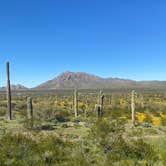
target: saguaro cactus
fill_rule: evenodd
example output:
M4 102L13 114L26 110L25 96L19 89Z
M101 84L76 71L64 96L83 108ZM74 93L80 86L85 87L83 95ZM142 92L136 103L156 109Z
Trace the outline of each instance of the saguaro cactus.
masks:
M30 127L33 127L33 109L32 98L31 97L27 97L27 115L28 119L30 122Z
M131 104L132 118L132 122L134 126L135 124L135 92L136 91L132 90L131 97Z
M8 110L7 115L7 117L10 121L12 118L11 103L11 94L10 79L10 75L9 62L7 62L6 65L6 71L7 85L6 89L7 93L7 112Z
M99 116L97 117L102 116L103 112L103 111L104 97L103 92L100 90L98 98L98 104L95 105L95 109L97 112L97 116Z
M84 112L84 116L86 119L87 115L88 105L88 97L87 95L85 102L86 104Z
M79 116L78 115L78 92L76 88L74 91L74 107L75 117Z
M101 90L100 95L101 105L103 109L104 103L104 99L105 97L102 91Z
M100 91L99 98L99 102L100 100L99 104L101 107L101 114L103 114L103 110L104 100L105 96L104 96L102 91Z

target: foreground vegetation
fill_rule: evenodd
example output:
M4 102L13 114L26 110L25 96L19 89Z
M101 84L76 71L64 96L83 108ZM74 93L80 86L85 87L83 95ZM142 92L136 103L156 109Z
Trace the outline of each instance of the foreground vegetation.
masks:
M23 92L13 93L12 100L12 106L13 118L11 121L6 119L6 97L2 94L0 98L0 165L5 166L31 166L35 165L42 166L50 165L67 166L73 165L78 166L90 165L99 166L115 165L120 166L151 165L162 166L166 165L166 106L166 97L165 92L153 91L139 91L136 96L135 102L136 106L136 118L135 127L131 122L131 111L130 107L131 95L130 91L126 90L127 91L104 91L105 96L104 101L104 113L102 117L97 117L94 107L98 99L98 91L79 91L78 97L78 116L74 117L73 95L72 91L38 92ZM34 114L32 127L27 116L27 96L31 96L33 100L33 106Z

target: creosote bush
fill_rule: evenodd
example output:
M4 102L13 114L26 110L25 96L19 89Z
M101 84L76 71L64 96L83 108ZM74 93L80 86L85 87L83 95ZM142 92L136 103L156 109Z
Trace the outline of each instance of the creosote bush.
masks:
M113 162L117 162L125 159L132 160L132 159L140 161L145 160L156 160L157 156L153 146L147 143L142 139L138 137L138 139L134 140L128 140L123 134L125 131L124 125L125 125L123 121L115 121L117 120L111 121L103 119L99 119L93 127L91 132L90 134L90 138L94 140L93 143L94 144L99 148L101 153L106 157L106 160L110 160Z

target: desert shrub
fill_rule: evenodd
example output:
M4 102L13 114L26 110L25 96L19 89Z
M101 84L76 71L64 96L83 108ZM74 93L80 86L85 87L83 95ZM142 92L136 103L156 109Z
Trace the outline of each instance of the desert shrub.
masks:
M35 135L31 135L15 134L16 135L11 134L7 134L1 138L0 141L0 165L9 166L24 166L31 165L33 166L38 165L42 166L49 165L58 165L70 159L69 152L71 146L70 143L64 142L54 136L41 137L36 140Z
M55 115L55 119L59 122L65 122L69 121L69 118L63 115L65 114L61 113L58 113Z
M109 110L108 110L104 112L104 117L110 117L112 119L118 119L122 117L125 117L125 119L130 119L131 115L131 111L128 109L117 108Z
M74 118L73 118L72 122L76 123L80 123L79 122L83 121L83 118L79 116Z
M39 110L35 110L35 114L36 118L41 119L47 121L49 121L55 118L56 112L56 110L48 107L49 108L45 107L40 108Z
M24 111L26 111L27 107L26 102L13 102L12 105L13 110L21 112Z
M158 157L154 149L156 149L153 146L147 143L141 138L140 139L134 140L131 141L130 144L131 142L132 153L130 153L130 157L133 158L137 159L138 160L150 160L157 161L158 159Z
M166 126L166 117L162 117L161 120L162 125L165 126Z
M121 156L125 155L126 151L127 149L128 151L128 147L124 139L123 139L124 125L122 125L123 123L119 121L110 121L99 119L93 127L91 133L92 137L95 139L96 143L101 149L103 152L109 154L109 158L110 158L113 160L118 160L120 156Z
M153 126L149 123L145 122L141 122L140 124L139 122L139 125L145 128L151 128Z
M152 124L152 119L149 112L148 111L146 117L144 121L147 123Z
M46 123L48 124L42 124L41 126L41 130L54 130L54 126L53 128L52 124Z
M45 106L37 110L35 110L35 114L36 118L41 120L50 122L52 121L56 122L56 120L59 122L64 122L69 120L69 115L70 115L68 111L60 109L57 110L57 109L50 107Z
M5 116L6 114L6 108L1 108L0 111L0 116Z
M41 120L36 118L37 117L33 117L33 119L28 119L27 116L24 116L24 119L23 117L19 123L22 125L23 125L24 128L30 131L33 130L37 132L37 131L41 131L42 129L42 121Z
M156 154L153 146L143 141L143 139L135 139L128 141L128 139L122 134L125 132L124 123L120 121L111 121L99 119L92 129L91 134L90 133L91 137L95 140L94 142L96 145L104 155L106 158L105 160L109 159L110 161L115 162L119 161L123 159L146 160L151 160L149 159L155 160Z
M33 141L32 138L19 134L15 135L9 134L7 134L1 138L0 141L0 165L7 165L11 166L22 165L29 165L30 163L35 164L37 164L40 160L40 158L36 156L40 150L39 146L37 145L36 141Z

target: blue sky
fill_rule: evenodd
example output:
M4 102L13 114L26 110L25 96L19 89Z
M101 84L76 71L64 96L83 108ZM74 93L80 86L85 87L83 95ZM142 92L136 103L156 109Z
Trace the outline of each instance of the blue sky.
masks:
M5 64L8 59L11 65L11 80L12 84L19 83L23 84L29 87L35 86L45 81L53 78L62 72L67 70L76 71L82 71L92 73L104 77L116 77L133 79L138 80L166 80L166 4L166 0L1 0L0 5L0 86L5 85Z

